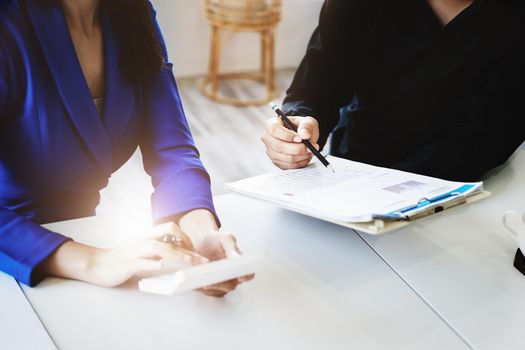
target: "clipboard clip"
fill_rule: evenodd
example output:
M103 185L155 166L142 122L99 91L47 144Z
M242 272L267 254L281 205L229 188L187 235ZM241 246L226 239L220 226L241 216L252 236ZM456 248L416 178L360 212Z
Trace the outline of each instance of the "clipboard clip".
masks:
M443 196L439 196L431 199L423 198L418 201L418 204L408 209L405 208L400 214L403 215L403 220L408 221L412 221L441 212L442 211L467 203L467 198L463 193L457 192L452 192L448 194ZM445 201L445 199L449 199Z
M423 217L432 215L453 207L466 203L467 199L463 193L459 192L451 192L429 199L425 197L421 198L416 204L397 210L387 214L375 214L371 216L372 227L381 229L386 221L413 221Z

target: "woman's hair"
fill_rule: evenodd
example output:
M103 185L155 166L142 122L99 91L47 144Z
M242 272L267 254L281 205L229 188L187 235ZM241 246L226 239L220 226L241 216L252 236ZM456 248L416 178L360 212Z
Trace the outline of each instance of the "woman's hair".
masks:
M119 49L120 53L119 64L126 78L133 83L140 83L160 72L164 64L163 52L159 37L154 20L151 6L148 0L101 0L101 5L107 9L111 24L115 32L120 46Z
M148 0L100 0L101 7L108 15L112 28L116 35L119 46L119 65L126 79L132 83L143 83L156 74L160 72L164 65L164 60L163 49L153 16L153 10ZM39 0L43 4L59 6L61 0Z

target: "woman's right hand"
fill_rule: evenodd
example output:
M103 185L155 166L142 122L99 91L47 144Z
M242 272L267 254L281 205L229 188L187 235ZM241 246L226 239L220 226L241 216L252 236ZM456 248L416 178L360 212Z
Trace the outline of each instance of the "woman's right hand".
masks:
M154 275L171 272L190 266L208 262L208 259L196 253L181 247L177 247L170 243L164 243L157 239L161 237L151 237L150 239L140 240L115 249L105 250L91 247L71 241L66 242L46 260L41 265L42 272L46 275L79 280L106 287L112 287L120 285L135 276Z
M318 150L319 130L318 121L310 117L288 117L292 123L296 125L298 129L297 133L285 127L282 122L281 118L275 117L267 121L265 132L261 139L266 147L267 155L276 166L282 169L296 169L304 167L310 162L313 156L312 152L301 142L308 139Z

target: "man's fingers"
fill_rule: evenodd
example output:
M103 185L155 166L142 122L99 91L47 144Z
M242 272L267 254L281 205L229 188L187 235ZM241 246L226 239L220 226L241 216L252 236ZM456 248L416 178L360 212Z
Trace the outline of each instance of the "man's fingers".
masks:
M294 138L298 135L295 132L285 127L282 122L280 118L275 117L267 121L266 128L266 133L278 139L289 142L293 142Z
M318 139L319 141L319 127L318 123L314 118L308 117L288 117L298 128L298 132L296 133L286 128L283 124L281 118L274 118L268 121L267 125L266 132L261 139L266 146L268 156L276 166L282 169L295 169L302 168L308 165L312 157L312 153L301 141L307 139L319 150Z
M280 161L281 160L273 160L272 158L272 162L278 167L283 170L298 169L306 167L310 162L310 160L306 160L301 162L292 162L292 163Z
M267 154L270 159L275 161L276 160L285 163L292 163L290 164L298 163L309 162L312 158L313 155L311 153L307 153L302 155L291 155L281 154L276 152L272 149L267 149Z
M297 155L306 154L309 152L307 147L302 143L285 142L266 133L261 139L264 144L265 144L267 148L271 149L278 153L290 155Z
M305 117L300 120L298 128L298 135L304 140L306 139L313 143L317 143L319 136L319 127L318 122L313 118L309 117Z

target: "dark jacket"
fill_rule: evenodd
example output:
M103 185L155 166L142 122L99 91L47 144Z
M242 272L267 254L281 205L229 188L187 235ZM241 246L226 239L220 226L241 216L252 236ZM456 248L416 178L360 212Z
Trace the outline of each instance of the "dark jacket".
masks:
M525 21L523 0L477 0L448 24L444 28L425 0L327 0L322 10L320 22L311 39L307 52L287 94L283 109L289 115L302 113L317 118L320 124L322 145L335 127L331 152L335 155L362 162L453 180L467 181L480 179L486 171L505 162L525 138L525 113L521 104L525 97Z

